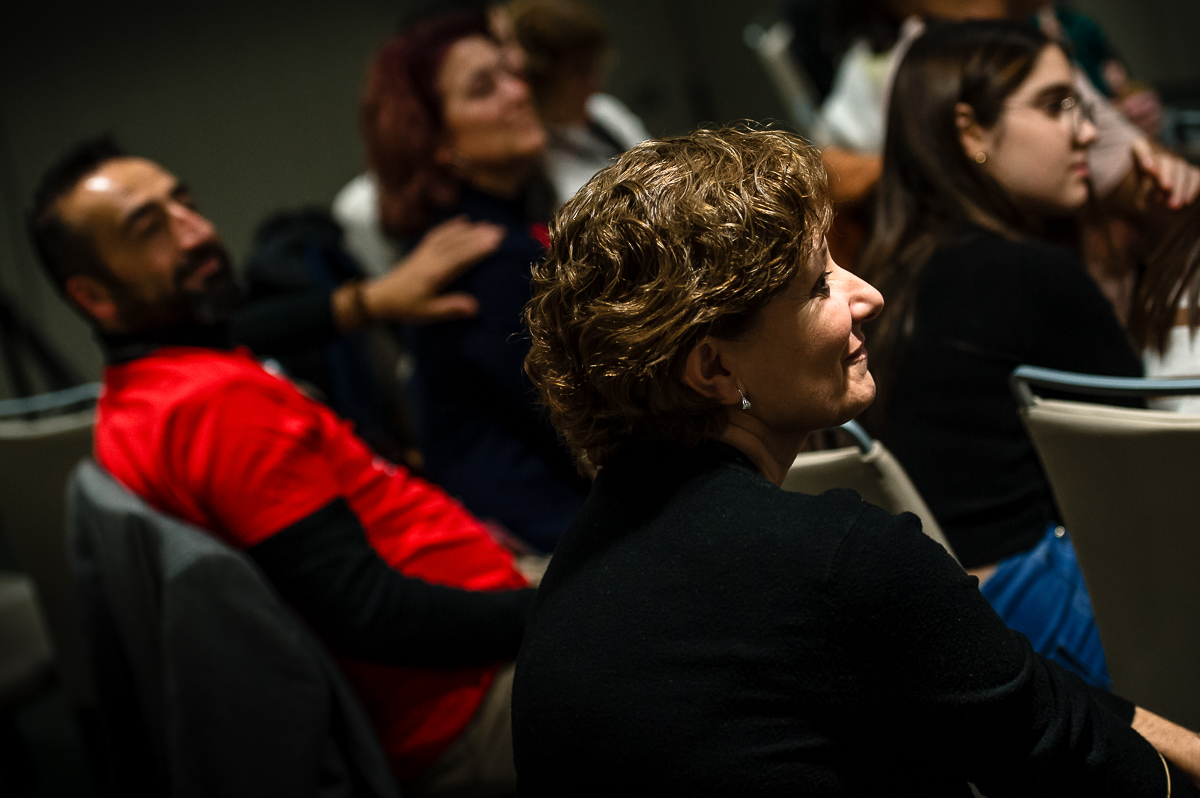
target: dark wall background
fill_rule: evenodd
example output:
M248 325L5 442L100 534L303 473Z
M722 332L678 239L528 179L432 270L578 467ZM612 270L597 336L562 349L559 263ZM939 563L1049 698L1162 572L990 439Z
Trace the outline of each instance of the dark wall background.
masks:
M1162 87L1168 95L1176 94L1190 103L1200 101L1200 48L1196 45L1200 32L1200 3L1193 0L1074 0L1073 6L1096 19L1130 64L1136 77Z
M100 131L113 131L128 149L159 161L186 179L236 255L245 255L255 226L273 210L329 202L338 188L362 169L354 112L367 59L404 10L404 3L381 0L216 0L188 5L135 0L0 2L0 287L85 380L99 377L100 357L90 335L40 275L23 232L22 212L43 168L75 141ZM596 0L612 24L617 57L609 88L640 114L654 135L684 132L698 124L783 116L784 111L741 35L748 22L771 19L775 0ZM1200 51L1191 41L1200 29L1200 4L1190 0L1087 0L1076 5L1100 19L1141 77L1152 81L1200 83ZM13 390L0 369L0 397Z

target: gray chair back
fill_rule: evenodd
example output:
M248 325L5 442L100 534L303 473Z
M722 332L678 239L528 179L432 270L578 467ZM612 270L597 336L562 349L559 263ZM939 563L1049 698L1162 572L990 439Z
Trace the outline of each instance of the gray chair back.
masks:
M337 668L306 625L284 604L250 558L204 531L156 512L119 485L89 458L72 473L67 493L68 551L84 609L83 618L106 736L111 785L118 794L168 794L180 796L276 796L396 798L398 791L385 756L364 711Z
M95 708L95 691L87 668L73 583L67 570L64 534L64 491L71 468L91 453L94 410L91 406L99 387L94 384L55 394L0 402L0 517L5 532L23 568L33 579L41 612L47 626L63 685L72 703L79 708ZM45 415L63 409L69 410L65 414Z

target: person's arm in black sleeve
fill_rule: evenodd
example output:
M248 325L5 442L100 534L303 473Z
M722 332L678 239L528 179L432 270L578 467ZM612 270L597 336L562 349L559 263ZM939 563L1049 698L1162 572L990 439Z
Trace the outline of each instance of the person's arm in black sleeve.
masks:
M834 658L856 675L858 704L847 709L874 717L869 738L903 749L914 763L929 757L953 764L954 769L988 796L1085 794L1158 797L1166 795L1166 768L1154 747L1129 724L1128 714L1112 701L1100 703L1082 680L1036 654L1025 637L1009 630L978 591L977 582L952 561L942 548L921 534L918 520L909 513L896 517L869 506L841 547L831 583L849 615L861 620L834 648Z
M343 499L338 499L247 550L281 594L336 650L360 660L393 665L445 668L483 665L516 657L535 590L471 591L435 585L399 573L382 560L370 545L360 522Z

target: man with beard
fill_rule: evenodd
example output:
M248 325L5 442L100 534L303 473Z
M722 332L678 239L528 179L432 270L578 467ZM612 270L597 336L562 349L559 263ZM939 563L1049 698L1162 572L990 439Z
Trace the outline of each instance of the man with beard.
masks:
M29 217L31 235L52 280L98 332L107 360L95 434L95 457L118 481L158 509L201 527L251 555L279 591L329 643L371 714L397 776L429 794L467 787L475 794L502 794L513 789L509 703L512 669L532 594L507 552L458 503L404 469L375 457L344 421L259 365L247 350L229 346L227 322L240 297L227 254L211 222L199 213L185 185L156 163L124 154L106 139L83 144L45 175ZM389 312L413 320L464 313L463 302L442 303L437 291L457 266L414 256L396 267ZM359 311L371 300L353 296Z

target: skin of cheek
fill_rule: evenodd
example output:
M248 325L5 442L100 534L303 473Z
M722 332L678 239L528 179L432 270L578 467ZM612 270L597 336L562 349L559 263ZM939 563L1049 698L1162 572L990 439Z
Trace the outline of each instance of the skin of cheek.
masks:
M483 165L498 165L536 155L544 145L543 135L534 110L527 86L517 78L502 71L497 72L496 64L502 63L502 53L493 45L468 38L455 45L447 56L439 82L443 98L446 132L452 148L460 159L468 163ZM491 72L496 82L489 94L479 97L469 96L467 88L473 73L481 69Z
M1017 203L1042 213L1059 213L1074 211L1087 199L1087 185L1071 173L1070 164L1073 153L1069 143L1055 140L1043 131L1026 131L1013 127L998 137L990 171L993 177ZM1041 152L1045 157L1036 157Z
M793 314L773 313L765 321L749 355L752 366L747 372L752 393L759 397L760 419L769 427L785 434L804 433L831 423L846 413L848 406L858 406L843 362L851 329L849 310L838 298L809 300Z

